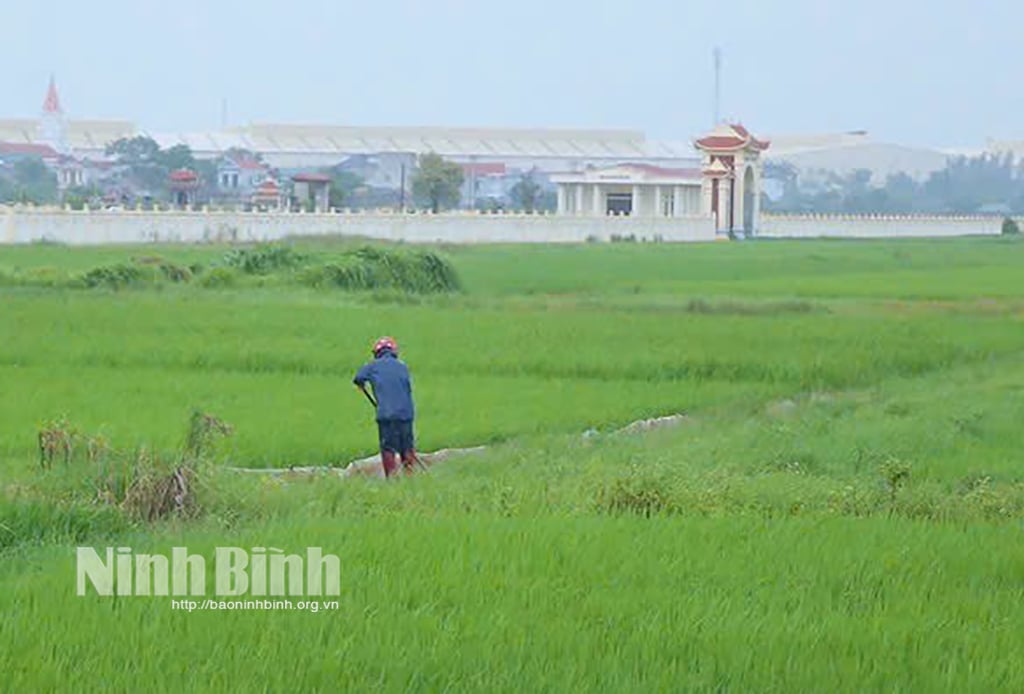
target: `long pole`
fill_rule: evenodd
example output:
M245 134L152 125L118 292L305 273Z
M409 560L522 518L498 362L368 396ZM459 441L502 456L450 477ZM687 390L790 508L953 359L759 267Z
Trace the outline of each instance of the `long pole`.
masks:
M401 165L400 184L400 212L405 213L405 192L406 185L405 181L406 177L406 165L403 161Z
M713 127L717 126L720 122L721 85L722 54L720 47L715 47L713 52L714 70L714 105L713 103L714 118Z

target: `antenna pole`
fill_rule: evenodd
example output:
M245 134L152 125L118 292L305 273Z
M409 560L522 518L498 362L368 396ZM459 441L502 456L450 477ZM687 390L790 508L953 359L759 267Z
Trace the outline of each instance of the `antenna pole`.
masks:
M714 68L714 105L713 103L714 119L713 126L717 126L720 122L721 86L722 53L720 47L715 47L713 52Z

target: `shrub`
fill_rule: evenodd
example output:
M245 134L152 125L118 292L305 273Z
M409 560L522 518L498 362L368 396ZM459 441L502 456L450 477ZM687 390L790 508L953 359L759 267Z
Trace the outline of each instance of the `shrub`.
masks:
M163 276L168 280L175 283L185 283L191 281L193 274L192 270L188 267L183 266L170 262L164 262L159 265L159 269Z
M63 417L44 424L38 433L41 474L45 483L40 489L52 498L68 502L116 507L130 517L150 522L173 515L195 516L201 511L197 497L197 473L210 458L217 438L231 435L233 428L217 417L197 410L191 416L184 446L181 450L162 454L142 447L131 451L111 448L104 437L85 435ZM59 471L50 471L55 461L62 463Z
M678 510L672 499L669 481L658 476L638 466L633 466L628 473L600 487L597 491L594 501L598 511L614 515L622 514L639 515L645 517L675 512Z
M93 288L108 288L116 290L141 283L145 277L142 268L135 265L121 263L112 265L96 267L86 272L81 278L86 287Z
M1021 232L1019 226L1016 221L1011 218L1007 217L1002 221L1001 234L1005 236L1015 236L1020 235Z
M232 267L214 267L200 277L198 281L199 285L205 288L223 288L232 287L237 284L238 274Z
M284 269L294 268L304 263L306 259L303 255L297 253L289 246L277 244L264 244L251 248L241 248L230 251L224 256L223 261L226 266L235 268L246 274L254 274L261 275Z
M456 271L447 260L433 252L381 249L367 246L348 253L337 261L309 269L301 276L301 281L314 287L333 287L349 290L368 290L395 289L410 293L434 293L456 291L461 287Z

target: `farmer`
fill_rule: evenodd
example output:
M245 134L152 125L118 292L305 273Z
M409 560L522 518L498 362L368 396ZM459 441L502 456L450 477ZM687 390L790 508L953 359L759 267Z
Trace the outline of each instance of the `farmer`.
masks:
M382 462L386 478L393 476L397 472L396 455L400 456L405 473L410 475L417 460L414 441L413 424L415 414L409 370L404 362L398 359L398 345L392 337L382 337L377 340L372 349L374 360L361 367L353 379L354 384L367 395L366 384L372 384L371 402L375 401Z

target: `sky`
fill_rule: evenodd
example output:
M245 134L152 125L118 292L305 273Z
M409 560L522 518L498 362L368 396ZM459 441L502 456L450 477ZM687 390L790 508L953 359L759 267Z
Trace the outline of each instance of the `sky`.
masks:
M151 133L218 129L226 113L228 125L259 122L367 125L623 128L642 130L651 138L685 140L708 129L713 121L713 49L720 46L723 57L721 112L759 134L801 134L867 130L875 141L921 146L981 146L987 138L1024 138L1024 3L1007 0L907 2L899 0L735 0L712 2L677 0L363 0L248 0L37 0L0 0L0 51L5 67L0 97L0 118L38 115L51 73L55 76L68 117L129 119Z

